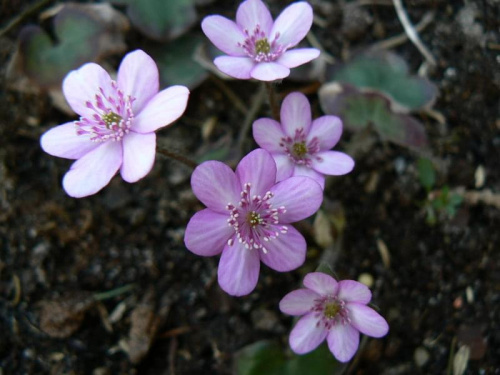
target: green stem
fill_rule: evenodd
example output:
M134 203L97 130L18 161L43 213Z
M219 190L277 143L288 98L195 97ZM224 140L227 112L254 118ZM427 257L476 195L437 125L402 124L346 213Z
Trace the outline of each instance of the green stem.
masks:
M265 86L268 94L269 100L270 105L272 113L274 119L279 122L280 120L280 112L278 104L276 98L276 94L271 83L269 82L265 82Z
M176 160L182 163L190 168L195 169L198 165L197 163L190 159L184 156L168 150L160 148L157 148L157 152L172 159Z
M135 288L135 284L127 284L127 285L108 291L94 294L93 296L94 300L99 301L105 300L108 299L115 297L132 290Z

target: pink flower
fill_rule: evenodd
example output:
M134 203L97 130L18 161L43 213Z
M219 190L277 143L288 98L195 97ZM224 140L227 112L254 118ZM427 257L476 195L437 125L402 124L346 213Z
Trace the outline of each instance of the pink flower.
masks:
M371 292L364 284L351 280L345 280L338 282L332 277L320 272L306 274L303 283L306 288L293 291L286 295L280 302L280 311L295 316L302 316L291 332L289 342L292 350L298 354L305 354L315 349L326 339L331 352L340 362L347 362L354 356L359 344L359 333L378 338L387 334L389 328L385 319L367 305L371 299Z
M305 2L299 2L292 4L285 9L274 22L268 9L261 0L246 0L237 8L236 23L224 17L217 15L206 17L202 23L202 30L215 46L228 55L219 57L214 60L215 65L223 72L235 78L242 79L248 79L252 78L263 81L271 81L287 77L290 73L290 69L311 61L319 56L320 51L313 48L308 48L288 50L298 44L306 35L311 27L313 19L313 12L311 6Z
M291 176L307 176L313 178L324 188L325 180L324 175L343 175L349 173L354 167L354 160L345 153L330 150L339 140L342 133L342 122L338 117L329 115L320 117L312 121L309 101L303 94L296 92L290 94L284 99L281 109L281 123L268 118L262 118L255 121L253 125L253 136L258 145L271 153L278 167L277 181L282 180Z
M182 86L174 86L159 92L159 74L155 62L144 51L138 50L126 55L119 67L117 81L112 80L108 73L100 66L94 63L87 63L77 70L70 72L63 82L63 93L70 107L81 116L79 120L60 125L46 132L41 138L41 146L45 152L58 157L77 160L65 175L63 181L63 186L68 195L79 198L94 194L106 186L119 169L124 180L131 183L139 180L149 173L155 161L156 136L154 131L173 122L181 116L186 107L190 90Z
M218 280L222 289L231 295L238 296L249 294L256 286L260 270L260 261L278 272L290 271L297 268L305 262L306 242L302 235L289 224L304 219L317 211L323 199L322 188L313 180L306 177L293 177L276 184L276 166L268 151L258 149L250 153L242 159L234 172L226 165L217 161L207 161L196 168L192 176L191 183L194 193L207 208L195 214L188 223L185 235L185 244L190 251L201 256L212 256L222 253L218 270Z

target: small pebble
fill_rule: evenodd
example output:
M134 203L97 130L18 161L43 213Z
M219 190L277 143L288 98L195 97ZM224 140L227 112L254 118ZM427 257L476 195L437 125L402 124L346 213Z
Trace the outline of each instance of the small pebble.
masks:
M414 358L415 362L418 367L422 367L426 365L429 360L430 356L428 352L425 348L421 347L419 347L415 350L414 354Z
M365 285L369 288L371 288L372 287L374 283L374 279L372 275L367 273L363 273L359 275L358 280L361 283Z

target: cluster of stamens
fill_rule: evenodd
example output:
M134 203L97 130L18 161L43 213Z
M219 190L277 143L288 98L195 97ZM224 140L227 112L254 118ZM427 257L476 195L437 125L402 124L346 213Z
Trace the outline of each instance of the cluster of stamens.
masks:
M246 36L244 43L238 43L239 46L243 48L246 54L256 62L271 62L277 60L289 47L280 45L277 41L281 33L276 33L273 40L269 43L266 33L257 25L251 34L248 29L243 30Z
M310 167L314 158L319 161L323 161L321 157L314 155L320 151L320 140L316 137L312 138L308 143L306 135L303 128L300 128L296 130L293 138L289 136L281 138L279 146L284 149L284 151L295 164L304 165Z
M273 208L270 201L274 194L268 190L264 196L256 195L251 196L251 183L245 183L243 191L241 193L241 199L237 205L230 203L227 204L226 208L230 213L230 217L228 220L228 225L234 228L236 236L228 240L228 245L232 246L235 238L248 249L261 249L265 255L268 251L262 241L267 242L278 237L281 234L286 234L289 229L285 226L279 226L279 215L286 212L285 207Z
M323 296L323 297L316 299L311 311L316 313L316 317L318 318L317 326L323 325L328 330L338 324L350 324L349 312L344 301L339 299L335 296Z
M79 121L75 121L77 135L88 136L92 142L121 141L125 135L129 133L134 117L132 109L132 104L135 99L130 96L125 96L122 90L119 89L115 81L111 81L111 92L106 93L102 87L99 88L99 92L95 95L94 102L89 100L85 103L87 108L95 112L89 117L81 117Z

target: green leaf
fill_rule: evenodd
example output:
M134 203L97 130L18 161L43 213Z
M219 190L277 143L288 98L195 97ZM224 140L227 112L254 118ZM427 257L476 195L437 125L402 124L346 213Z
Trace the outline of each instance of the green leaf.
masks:
M420 158L417 163L417 167L419 175L419 179L422 186L428 191L429 191L434 187L436 179L436 175L434 167L432 163L429 159L424 158Z
M285 374L290 375L302 375L306 374L311 375L333 375L340 367L339 363L334 358L332 354L325 343L312 352L301 356L295 356L293 359L289 360L285 367Z
M133 25L142 33L152 39L160 41L164 41L171 40L185 33L197 20L197 15L193 0L109 0L113 3L121 5L127 5L127 14Z
M332 269L327 263L322 262L322 263L318 264L320 265L316 268L315 272L321 272L336 278Z
M98 37L102 30L100 23L85 13L76 9L64 8L55 17L53 21L56 42L53 42L46 32L37 26L28 26L22 29L19 38L19 51L21 55L23 72L42 87L58 86L68 72L95 58L99 52Z
M174 41L156 48L149 51L156 62L160 72L161 85L164 87L174 85L183 85L193 89L208 77L208 72L199 64L195 61L193 57L197 49L203 43L204 39L200 34L188 34Z

